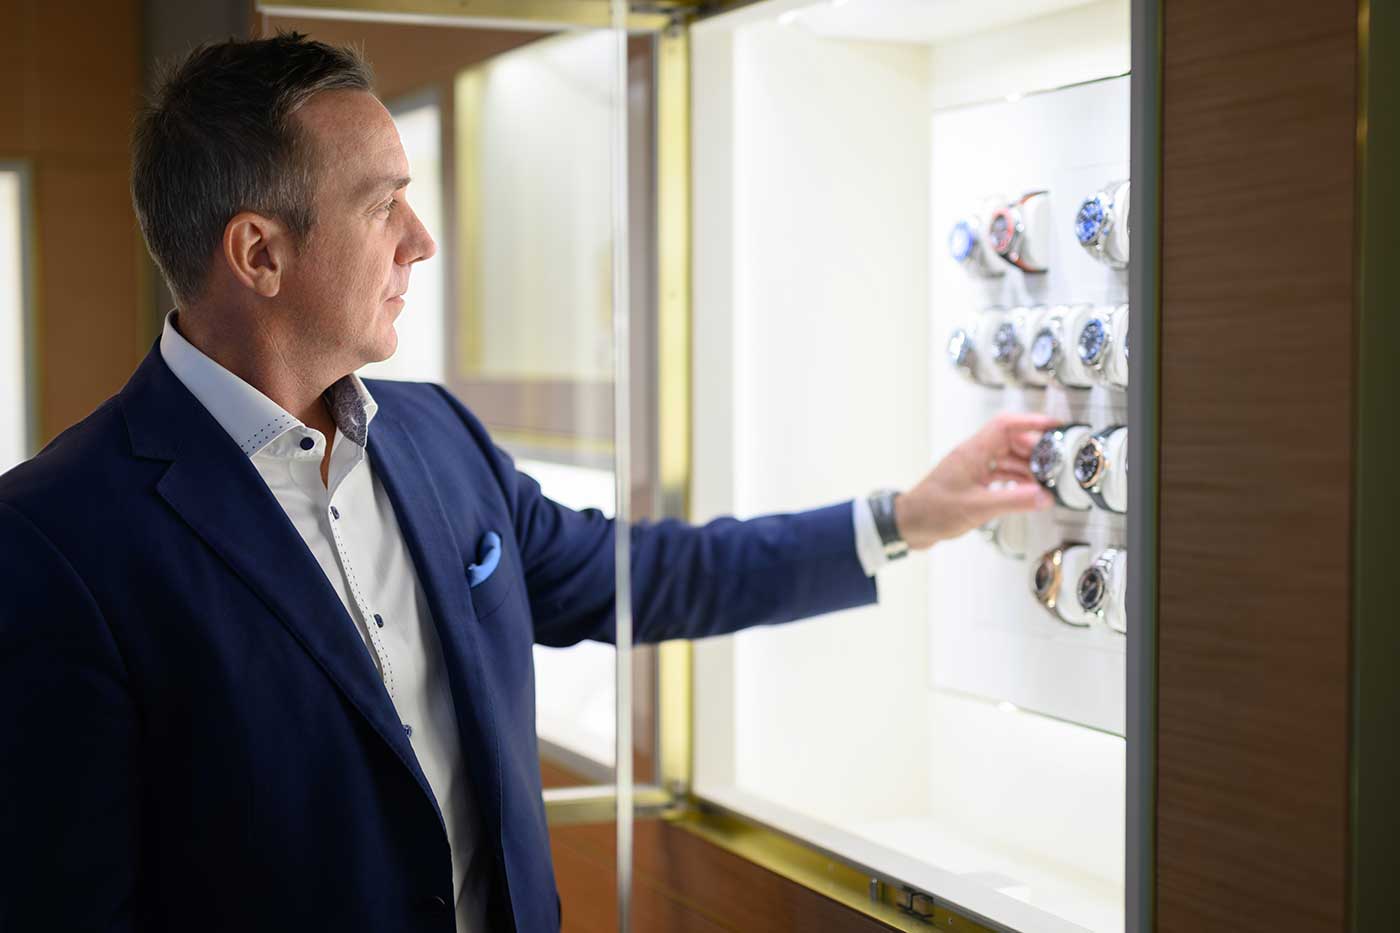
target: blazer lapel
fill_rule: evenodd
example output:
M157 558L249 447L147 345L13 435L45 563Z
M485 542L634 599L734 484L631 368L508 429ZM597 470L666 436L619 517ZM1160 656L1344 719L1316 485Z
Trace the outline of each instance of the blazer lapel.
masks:
M368 450L376 473L388 493L426 595L440 639L463 742L463 749L484 749L486 756L464 754L465 762L472 771L481 801L499 829L501 817L501 765L493 704L483 666L483 657L463 561L464 551L472 553L481 530L475 515L454 515L450 522L431 474L408 430L382 408L370 429ZM462 541L472 542L471 550L460 547Z
M204 407L188 392L153 349L120 396L136 455L171 461L156 490L184 521L255 592L380 736L388 743L436 807L436 803L363 640L319 564L250 461Z

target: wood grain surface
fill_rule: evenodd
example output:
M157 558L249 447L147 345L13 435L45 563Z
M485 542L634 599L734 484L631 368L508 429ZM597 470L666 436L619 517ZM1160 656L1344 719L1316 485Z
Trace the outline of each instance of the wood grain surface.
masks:
M632 927L636 933L775 933L806 929L826 933L885 933L891 928L716 846L676 826L654 820L635 823ZM563 933L611 933L617 929L615 823L551 828L551 846L563 908ZM542 768L545 787L577 785L584 782L547 762Z
M1354 185L1356 6L1291 0L1263 6L1238 0L1174 0L1164 4L1161 472L1157 860L1157 917L1162 933L1296 929L1341 931L1345 922L1352 454Z

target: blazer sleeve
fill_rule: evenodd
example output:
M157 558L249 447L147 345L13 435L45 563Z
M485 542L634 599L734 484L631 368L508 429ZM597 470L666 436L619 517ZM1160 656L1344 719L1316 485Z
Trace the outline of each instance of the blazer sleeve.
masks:
M636 524L630 527L634 636L637 643L721 635L758 625L781 623L872 603L878 598L875 580L864 573L857 555L849 501L810 511L741 520L723 517L698 527L675 520ZM487 455L509 504L527 586L536 642L557 647L588 639L611 642L615 639L614 523L597 510L571 510L545 497L534 479L516 469L511 458L492 443L483 425L450 393L440 390Z
M0 604L0 758L0 868L0 930L130 930L134 878L138 857L135 801L137 721L122 660L100 611L77 574L44 534L13 507L0 502L0 578L6 594Z

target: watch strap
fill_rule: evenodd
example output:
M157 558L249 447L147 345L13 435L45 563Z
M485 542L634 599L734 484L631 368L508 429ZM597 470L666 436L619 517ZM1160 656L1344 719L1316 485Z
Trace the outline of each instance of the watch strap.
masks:
M898 493L893 490L886 489L874 492L868 498L872 516L887 558L891 560L906 556L909 549L907 543L900 534L895 520L894 501Z

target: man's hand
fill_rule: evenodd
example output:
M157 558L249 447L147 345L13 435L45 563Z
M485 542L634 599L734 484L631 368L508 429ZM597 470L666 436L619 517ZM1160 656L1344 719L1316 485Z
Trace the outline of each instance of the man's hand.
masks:
M1001 413L949 453L913 489L894 498L895 523L910 549L925 549L942 540L952 539L1006 513L1038 511L1052 506L1054 498L1034 481L1029 471L1028 458L1040 435L1061 422L1047 415Z

